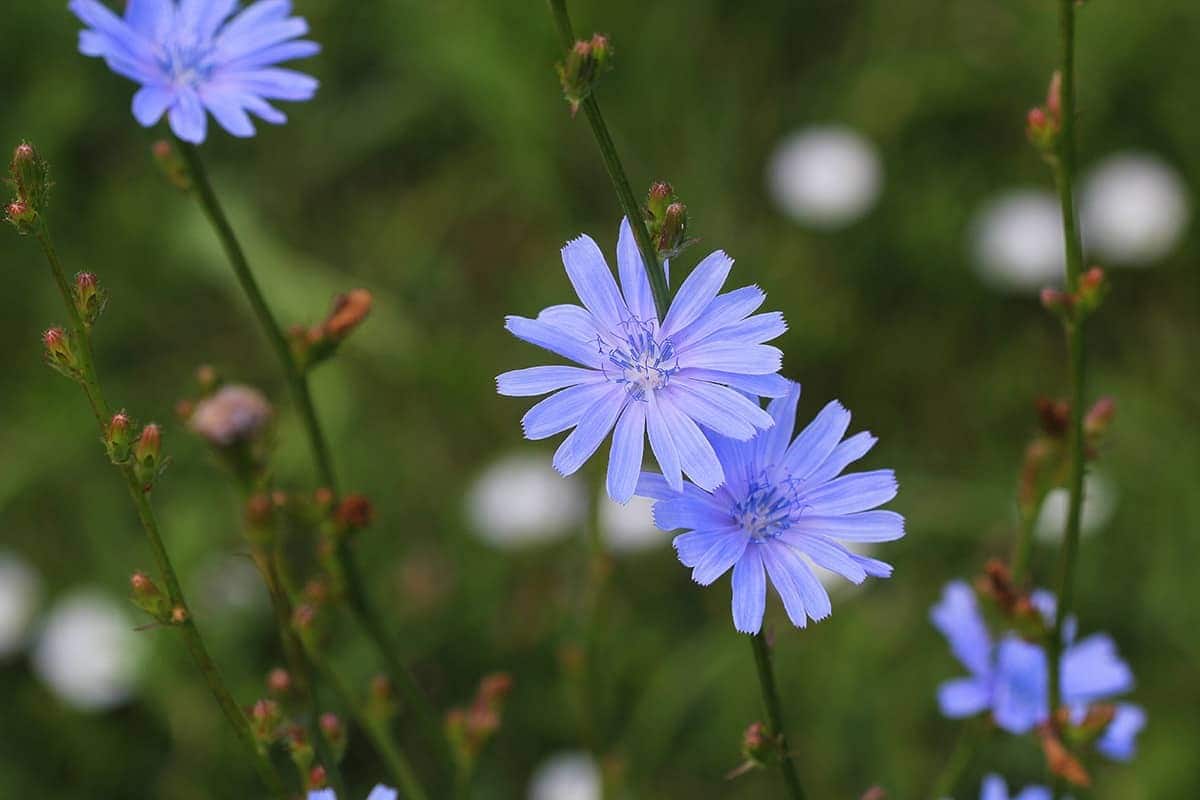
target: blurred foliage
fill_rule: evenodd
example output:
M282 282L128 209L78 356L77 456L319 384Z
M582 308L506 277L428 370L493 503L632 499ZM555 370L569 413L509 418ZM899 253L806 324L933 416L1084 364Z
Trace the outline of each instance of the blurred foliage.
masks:
M726 785L745 725L762 715L749 647L730 627L727 582L700 590L666 547L615 562L589 637L584 622L585 537L502 558L469 535L462 493L487 460L522 444L517 421L526 404L494 395L493 375L541 359L502 331L502 317L570 299L557 246L583 230L612 252L620 213L583 119L571 121L553 75L557 40L543 2L296 1L325 51L302 67L323 81L315 102L287 107L290 123L243 142L215 132L205 149L217 183L278 314L289 323L319 320L335 292L362 285L376 293L377 313L314 382L345 484L376 499L380 519L358 542L375 594L440 707L466 702L483 672L509 669L517 680L500 736L483 758L476 797L520 798L533 765L558 748L590 747L608 768L615 797L778 797L776 775L757 772ZM769 607L794 745L813 798L852 798L876 781L901 798L921 798L952 748L960 726L938 716L934 687L960 670L925 616L944 583L1009 550L1015 517L1013 494L1023 443L1034 430L1033 398L1066 392L1060 331L1032 297L986 291L965 261L969 213L1001 187L1046 184L1048 175L1023 138L1023 111L1039 100L1057 57L1053 6L1039 0L821 0L809 2L582 0L572 4L578 30L609 33L618 55L598 94L635 185L667 177L687 201L701 244L680 258L680 274L716 246L737 257L736 284L759 283L789 319L784 373L803 382L802 416L837 396L882 440L868 464L897 468L908 538L880 549L896 576L835 600L834 617L801 633L789 629L775 600ZM128 112L133 86L75 51L77 23L58 3L7 3L0 33L0 141L34 140L55 166L53 222L67 267L97 271L114 298L98 330L98 360L113 403L165 422L201 362L264 388L283 406L279 471L286 484L311 487L310 463L278 370L197 207L161 180L148 154L156 132L140 130ZM1090 331L1092 393L1116 396L1116 433L1102 460L1121 498L1114 522L1083 547L1078 607L1083 630L1109 629L1133 667L1150 720L1134 765L1098 767L1094 799L1190 797L1196 786L1200 595L1191 573L1200 556L1197 237L1194 226L1181 248L1151 270L1115 272L1113 295ZM63 313L33 242L5 233L0 255L5 284L0 319L0 541L43 571L51 596L84 583L123 593L128 573L151 562L116 475L106 467L78 392L42 365L36 336ZM154 652L139 701L105 716L82 715L61 705L18 660L0 666L0 798L191 798L256 796L255 782L177 641L167 631L145 632ZM1079 13L1082 164L1124 147L1150 148L1178 167L1194 195L1200 176L1200 108L1194 102L1200 18L1187 2L1091 0ZM883 197L868 218L836 235L805 232L768 206L762 170L773 143L800 125L833 120L856 127L880 146L887 176ZM157 496L169 544L193 596L213 553L241 553L235 492L207 452L177 424L167 428L174 464ZM249 704L280 655L268 614L224 609L199 620L238 696ZM983 771L1003 771L1018 786L1043 776L1033 741L996 741L975 759L957 794L973 798ZM340 639L342 668L363 681L378 665L359 638ZM360 788L380 777L366 742L356 735L347 769ZM563 653L586 644L595 658L585 675L571 678ZM434 575L441 592L415 595L412 570ZM1050 577L1055 551L1038 547L1035 574Z

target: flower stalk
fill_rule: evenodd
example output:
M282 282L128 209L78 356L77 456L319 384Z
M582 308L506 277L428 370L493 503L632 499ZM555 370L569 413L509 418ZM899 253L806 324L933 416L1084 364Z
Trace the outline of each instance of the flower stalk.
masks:
M659 260L658 253L643 219L643 213L630 184L595 96L591 92L580 102L600 150L602 158L617 195L618 200L631 225L647 273L660 323L665 320L670 303L670 295L665 273ZM551 10L565 50L570 54L576 41L565 0L549 0Z
M798 773L789 746L783 723L782 705L776 684L771 658L770 647L764 635L761 631L751 637L758 677L762 691L764 704L766 708L770 733L779 743L779 763L791 800L803 800L806 796L800 783Z
M179 631L191 656L204 676L214 697L249 755L261 779L272 796L281 800L286 796L282 781L263 748L256 741L247 718L233 697L207 649L190 612L179 581L162 539L146 486L134 463L125 460L116 464L123 478L164 584L171 610L170 625ZM101 389L94 366L89 328L78 309L43 215L39 215L34 232L46 258L67 310L80 384L87 398L103 437L108 438L110 410Z

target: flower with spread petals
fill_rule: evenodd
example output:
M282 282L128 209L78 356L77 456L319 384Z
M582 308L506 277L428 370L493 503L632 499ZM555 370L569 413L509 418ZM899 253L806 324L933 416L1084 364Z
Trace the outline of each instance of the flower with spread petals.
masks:
M904 536L904 518L895 512L875 509L895 496L898 487L892 469L840 475L845 468L868 452L877 439L865 431L843 440L851 414L834 400L793 440L792 435L800 387L793 383L783 397L773 400L767 409L775 426L747 442L714 436L712 442L724 467L727 483L711 493L689 483L678 495L659 474L642 473L636 493L656 499L653 512L656 525L663 530L687 529L673 540L679 560L690 569L696 582L707 586L732 568L732 611L735 629L746 634L760 631L765 607L767 578L779 594L791 622L799 628L831 614L830 597L808 563L841 575L856 584L870 577L889 577L893 568L887 563L849 551L841 542L886 542Z
M88 28L80 32L79 49L84 55L104 58L111 70L142 85L132 100L133 115L145 128L156 124L165 113L176 136L197 145L206 139L208 112L230 133L241 138L255 135L250 113L274 125L287 120L268 100L303 101L312 98L318 84L311 76L279 67L280 63L317 54L319 45L299 38L309 32L305 19L291 16L291 0L259 0L239 11L238 0L127 0L123 19L98 0L70 0L69 8Z
M365 800L397 800L399 795L395 789L379 784L374 787ZM337 800L336 793L331 789L323 789L309 792L306 800Z
M1010 800L1010 796L1007 784L1003 778L995 774L990 774L984 777L981 789L980 800ZM1011 797L1012 800L1052 800L1053 796L1049 788L1041 786L1031 785Z
M943 715L953 718L968 717L989 710L998 726L1013 734L1024 734L1048 718L1048 674L1045 648L1009 632L995 642L980 611L974 591L963 581L953 581L944 588L941 601L931 609L931 621L947 639L955 656L972 675L943 682L937 693ZM1061 694L1074 722L1082 721L1090 704L1124 694L1134 687L1132 671L1118 655L1114 641L1107 634L1095 634L1075 642L1075 619L1067 619L1064 632L1066 643L1060 666ZM1118 703L1114 718L1095 745L1101 753L1115 760L1127 760L1133 757L1136 737L1145 721L1144 711L1134 704ZM1036 591L1032 601L1049 623L1053 620L1055 599L1049 592Z
M787 330L780 312L753 314L766 297L755 285L719 294L734 262L719 250L702 260L680 287L664 319L659 320L641 258L627 219L622 223L617 248L620 289L598 245L586 234L568 243L561 252L567 274L583 305L556 305L543 310L535 320L511 315L505 322L509 332L583 366L541 366L507 372L496 378L499 394L513 396L551 395L531 408L521 421L527 439L543 439L573 428L556 452L552 463L563 476L576 472L595 452L615 425L607 478L609 496L622 503L632 498L641 466L646 435L667 484L682 492L683 474L708 491L724 483L724 469L705 431L745 441L772 424L771 417L745 395L776 397L786 392L787 382L777 374L783 354L765 343Z

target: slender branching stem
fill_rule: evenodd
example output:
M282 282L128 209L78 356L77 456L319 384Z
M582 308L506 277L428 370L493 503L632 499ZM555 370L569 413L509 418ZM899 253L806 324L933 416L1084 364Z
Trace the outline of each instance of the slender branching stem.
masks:
M970 763L983 737L982 720L969 720L961 726L955 747L935 781L930 796L931 800L954 796L954 791L962 775Z
M775 679L771 658L770 646L761 632L751 637L756 666L771 733L777 740L780 753L780 766L790 797L794 800L804 800L805 796L787 739L783 722L782 706Z
M294 355L283 332L265 299L238 239L212 186L198 148L185 142L176 141L189 169L197 199L219 238L241 286L283 369L307 435L320 481L337 495L338 485L330 451L313 403L307 377ZM349 608L380 653L394 682L420 717L420 722L436 745L440 755L447 759L440 725L425 694L404 663L393 640L369 598L351 549L344 542L337 550L338 561L346 580L346 598Z
M670 297L665 273L643 218L643 214L624 169L594 94L590 94L581 104L600 150L602 158L617 195L620 204L631 225L648 277L660 323L664 321L670 304ZM565 49L569 51L575 45L575 36L566 6L566 0L549 0L554 19Z
M1021 509L1017 540L1014 550L1011 573L1013 585L1020 589L1024 584L1031 571L1032 550L1034 530L1040 506L1039 502L1032 511Z
M1068 489L1070 498L1066 526L1059 555L1056 616L1049 646L1049 708L1052 716L1061 703L1060 669L1064 623L1071 613L1074 600L1074 580L1080 534L1085 462L1085 444L1083 430L1085 391L1085 354L1083 314L1076 314L1068 317L1066 328L1070 386L1069 461ZM1066 254L1066 285L1068 291L1076 291L1083 271L1082 247L1073 193L1074 188L1076 153L1075 124L1075 73L1074 54L1075 0L1059 0L1059 27L1061 51L1061 128L1054 169L1062 212Z
M172 627L179 631L191 656L202 673L211 691L252 761L263 782L272 796L281 800L286 796L282 781L264 749L256 742L245 714L234 699L214 661L209 654L188 606L179 581L162 539L147 489L138 478L132 465L126 463L116 465L125 482L139 520L144 531L173 610ZM52 242L47 225L41 220L37 230L37 235L67 310L73 338L72 343L79 368L80 381L97 421L101 436L105 435L110 416L110 410L102 391L95 370L89 331L75 305L71 289Z

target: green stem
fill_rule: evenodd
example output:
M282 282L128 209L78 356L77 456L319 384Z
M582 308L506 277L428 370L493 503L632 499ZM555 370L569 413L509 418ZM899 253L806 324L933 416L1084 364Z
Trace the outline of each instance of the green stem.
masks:
M1059 558L1056 615L1049 648L1049 709L1051 717L1061 704L1060 668L1064 623L1071 613L1074 600L1074 577L1080 536L1085 460L1085 443L1083 433L1085 386L1085 354L1083 317L1078 314L1066 323L1066 333L1070 376L1069 469L1068 487L1070 495L1068 515ZM1065 239L1067 291L1076 291L1083 269L1082 248L1073 194L1076 154L1075 129L1075 83L1074 54L1075 0L1059 0L1059 29L1062 54L1061 77L1061 131L1054 171L1061 205Z
M793 800L804 800L805 797L789 747L783 723L782 706L775 680L771 659L770 648L761 632L751 638L757 670L772 736L776 737L780 750L780 767L790 795Z
M385 721L377 718L367 712L350 689L321 654L310 648L308 652L311 660L360 725L392 775L405 800L427 800L428 796L418 778L412 764L394 741Z
M660 323L664 321L670 305L670 296L665 274L644 221L642 211L625 172L595 96L591 94L583 101L582 106L600 150L602 158L617 195L618 200L632 228L650 284ZM548 0L564 47L568 51L575 45L575 37L566 5L566 0Z
M1015 546L1011 572L1013 585L1019 589L1023 586L1030 569L1034 529L1038 514L1036 508L1040 508L1040 502L1032 513L1021 512L1016 546Z
M187 164L198 200L216 233L259 322L278 357L299 410L322 484L338 495L338 486L330 452L312 401L307 377L297 362L284 334L270 309L249 265L239 241L215 193L197 147L178 140L178 146ZM344 544L337 549L338 564L346 577L348 606L384 660L394 682L421 716L423 725L433 741L442 743L441 728L424 693L406 667L366 592L352 551Z
M957 784L975 752L982 737L980 729L972 719L961 727L955 748L933 785L930 797L934 800L953 796Z
M128 463L117 465L126 485L173 608L178 611L181 620L170 625L179 631L190 654L204 676L215 699L251 758L260 777L273 797L282 799L286 796L282 781L264 750L255 740L247 718L234 699L205 645L186 602L181 586L161 537L156 519L145 488L138 479L132 466ZM81 383L98 423L101 435L105 434L110 414L95 371L89 331L75 306L72 291L52 243L47 225L43 220L36 232L68 312L81 376Z

